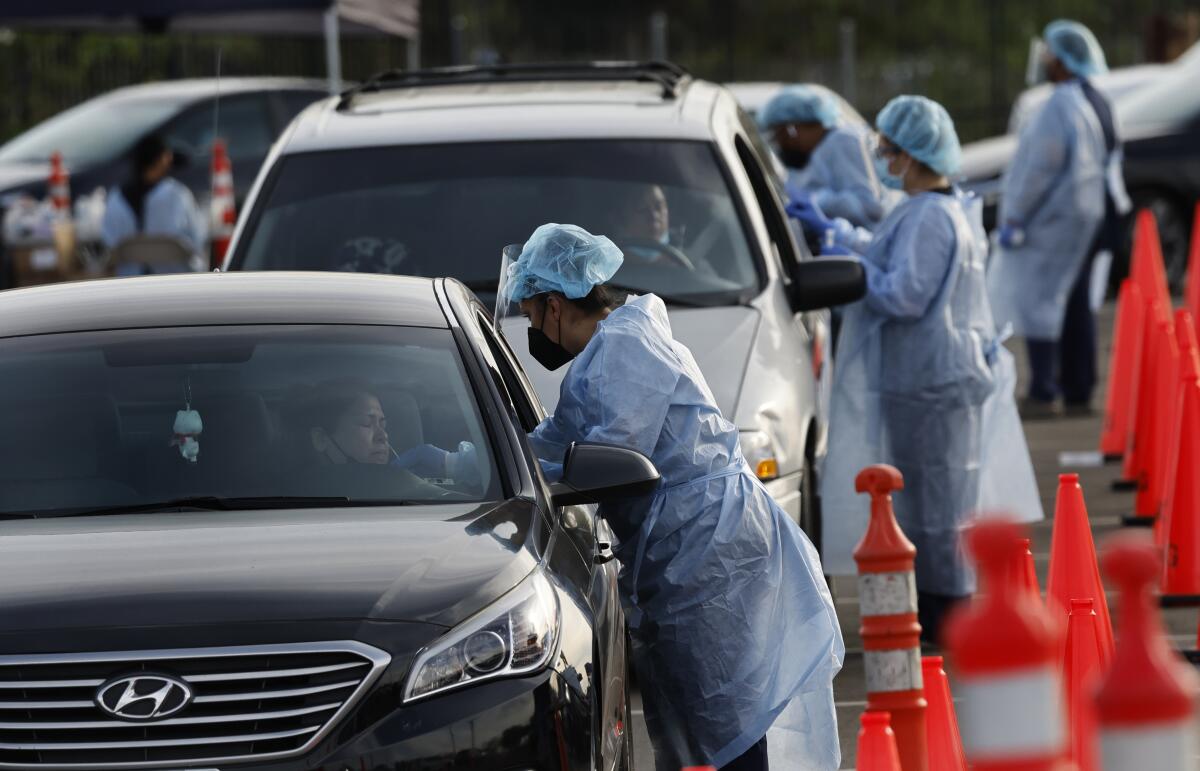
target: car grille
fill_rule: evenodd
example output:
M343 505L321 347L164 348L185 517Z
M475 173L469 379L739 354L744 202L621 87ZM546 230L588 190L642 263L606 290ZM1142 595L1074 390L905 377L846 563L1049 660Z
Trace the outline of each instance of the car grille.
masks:
M300 755L320 741L378 678L391 659L387 653L361 643L344 641L324 643L59 655L0 656L0 768L47 769L55 768L116 769L182 766L248 760L267 760ZM109 680L140 674L168 675L185 682L193 691L192 703L178 712L155 721L131 722L101 711L95 701L98 692Z

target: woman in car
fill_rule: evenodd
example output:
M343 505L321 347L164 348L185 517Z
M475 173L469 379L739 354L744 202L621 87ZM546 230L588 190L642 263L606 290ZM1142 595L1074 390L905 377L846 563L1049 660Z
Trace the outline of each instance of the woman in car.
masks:
M832 683L845 651L817 552L749 469L741 453L737 428L723 418L690 351L673 338L663 301L653 295L635 297L614 309L604 285L624 262L622 252L608 239L573 225L546 224L536 230L502 278L502 307L516 301L530 322L529 353L550 370L570 362L555 412L529 435L548 477L560 474L564 454L572 442L610 443L634 449L652 458L664 481L656 494L602 506L600 511L619 538L620 586L633 641L633 655L659 771L701 764L741 771L766 769L768 746L776 768L833 770L840 766Z

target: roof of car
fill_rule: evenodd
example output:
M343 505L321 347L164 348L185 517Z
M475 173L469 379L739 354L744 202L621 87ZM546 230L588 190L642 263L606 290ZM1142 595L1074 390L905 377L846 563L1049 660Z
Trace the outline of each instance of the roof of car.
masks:
M103 94L98 98L134 99L174 98L183 100L208 98L217 94L226 95L256 91L290 90L327 91L327 83L312 79L277 77L223 77L218 78L187 79L151 82L123 87Z
M66 283L0 292L0 337L102 330L184 326L278 324L361 324L434 327L449 326L433 290L434 279L341 273L260 272L215 273L166 275Z
M284 153L294 153L380 145L594 138L654 138L708 140L712 138L712 115L724 91L713 83L687 78L680 83L673 97L665 97L661 85L630 80L502 82L436 85L412 87L396 86L343 99L324 100L303 111L285 138ZM731 109L735 103L727 97Z

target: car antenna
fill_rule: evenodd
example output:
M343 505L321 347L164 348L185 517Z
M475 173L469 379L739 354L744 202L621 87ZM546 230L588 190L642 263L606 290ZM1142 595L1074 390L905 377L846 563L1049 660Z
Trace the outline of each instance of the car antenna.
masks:
M221 91L221 78L222 48L219 44L216 50L215 72L216 78L216 92L214 100L214 124L213 139L209 162L211 167L212 163L212 159L216 152L216 144L219 140L219 122ZM210 198L209 208L210 208L209 216L211 228L212 212L212 203ZM213 271L220 273L220 264Z

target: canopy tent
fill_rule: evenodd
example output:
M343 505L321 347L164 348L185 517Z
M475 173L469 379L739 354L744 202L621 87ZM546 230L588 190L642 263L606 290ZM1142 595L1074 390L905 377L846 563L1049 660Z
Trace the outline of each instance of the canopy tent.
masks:
M166 31L228 33L263 35L324 35L330 90L335 92L341 89L340 38L342 34L354 36L392 34L409 40L409 67L418 66L419 18L419 0L40 0L35 3L4 3L0 8L0 26L123 31Z

